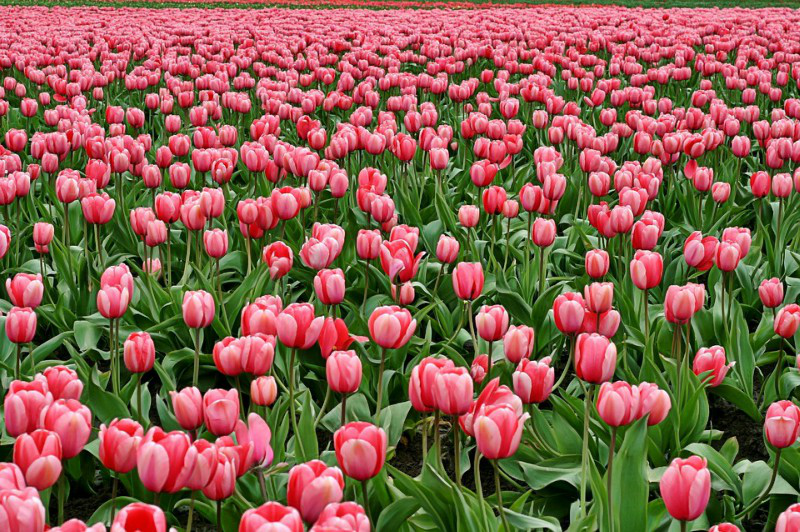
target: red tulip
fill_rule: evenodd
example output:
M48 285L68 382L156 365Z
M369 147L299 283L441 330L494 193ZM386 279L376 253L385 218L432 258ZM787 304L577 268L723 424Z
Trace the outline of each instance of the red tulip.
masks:
M167 523L165 515L160 507L143 503L137 502L128 505L122 508L116 516L109 532L137 532L141 531L156 532L167 532Z

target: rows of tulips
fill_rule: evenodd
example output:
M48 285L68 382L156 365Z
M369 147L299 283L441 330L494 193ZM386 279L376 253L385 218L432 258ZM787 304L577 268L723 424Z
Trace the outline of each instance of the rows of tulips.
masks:
M800 406L797 350L800 238L800 16L789 10L632 10L602 7L457 10L175 10L2 7L0 41L0 267L4 279L0 373L4 401L0 461L0 529L14 531L218 529L246 531L417 530L800 530ZM86 516L71 509L82 500L98 501Z

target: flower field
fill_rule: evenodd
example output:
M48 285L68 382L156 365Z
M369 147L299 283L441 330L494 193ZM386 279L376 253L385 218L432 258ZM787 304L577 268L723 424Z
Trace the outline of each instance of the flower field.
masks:
M326 532L337 531L800 531L800 358L800 13L789 9L629 9L624 7L484 6L402 3L380 10L337 7L323 9L126 7L109 1L107 7L0 6L0 363L0 531L154 531Z

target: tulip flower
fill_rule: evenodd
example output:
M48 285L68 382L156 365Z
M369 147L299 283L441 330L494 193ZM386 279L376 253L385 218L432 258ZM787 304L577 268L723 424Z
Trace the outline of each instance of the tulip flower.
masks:
M215 314L215 304L212 296L208 293L202 290L196 291L188 291L184 293L182 308L184 321L187 326L195 330L194 338L195 342L195 350L193 376L193 386L196 386L199 374L200 334L202 329L209 326L213 321Z
M696 354L693 362L692 369L696 376L701 376L703 373L710 372L705 379L711 387L715 387L722 383L728 371L735 363L726 364L726 358L725 349L720 346L713 346L709 348L701 348Z
M530 357L535 346L534 336L534 329L523 325L521 326L511 326L504 335L503 340L504 353L509 362L513 364L517 364L522 360Z
M330 503L323 509L314 525L309 532L324 532L327 530L335 529L344 527L355 532L369 532L371 529L370 520L362 507L354 502L344 502L342 503Z
M262 376L256 378L251 382L250 397L254 404L261 406L269 406L273 404L277 396L277 387L274 376Z
M203 406L204 422L209 431L216 436L224 436L233 432L237 420L239 416L240 405L237 390L234 389L228 390L217 389L207 390L203 397Z
M195 431L203 424L204 420L203 398L199 390L195 387L188 387L178 391L171 391L170 395L175 416L178 423L184 430Z
M43 294L44 288L41 274L35 274L18 273L12 278L6 279L6 289L9 299L14 306L21 307L28 307L35 310L41 302Z
M154 532L167 532L167 522L165 514L160 507L138 502L123 507L114 519L111 527L110 532L137 532L141 530L146 530Z
M287 488L287 501L289 505L299 511L304 521L308 523L313 523L317 521L324 508L329 504L339 503L343 498L344 480L341 470L337 467L329 467L323 462L319 460L314 460L294 466L289 472L289 476Z
M197 462L197 450L191 444L189 437L181 431L165 432L159 427L153 427L145 435L139 445L137 452L137 472L144 487L150 491L158 493L174 493L184 488L188 479L192 475Z
M17 353L16 357L15 378L18 381L20 377L20 371L22 344L28 343L32 342L36 331L37 321L37 317L35 311L28 307L13 307L8 312L6 316L5 329L5 333L8 340L16 344L16 349Z
M59 435L49 430L37 430L27 434L19 435L14 444L13 456L14 462L20 469L25 476L25 483L41 491L54 485L61 475L62 467L62 447Z
M383 389L382 383L387 349L399 349L407 343L416 330L416 320L412 319L410 312L397 306L383 306L375 309L370 316L368 323L370 335L375 343L381 347L381 360L378 377L377 390L376 421L380 419Z
M256 508L245 511L241 518L239 526L239 532L257 532L264 529L272 529L290 532L303 532L304 527L302 518L299 512L294 508L290 506L284 506L276 502L270 501Z
M710 483L710 473L705 459L697 456L692 456L685 459L678 458L674 459L664 473L659 484L661 495L668 512L674 519L685 522L691 521L699 517L705 509L709 501L711 488Z
M16 464L9 462L0 463L0 491L7 490L17 490L24 489L26 486L25 478L23 472Z
M759 296L764 307L773 309L778 306L783 302L784 294L784 288L779 278L773 278L763 280L759 286L758 289Z
M29 433L39 428L39 421L41 413L54 399L45 379L36 379L31 382L25 382L17 380L12 381L9 387L4 400L5 430L12 437L16 437L24 433Z
M800 529L800 503L795 503L790 506L778 516L775 527L775 532L793 532Z
M554 376L554 370L550 365L550 358L546 357L538 362L525 358L521 359L516 369L512 375L514 393L519 396L524 404L534 404L543 402L548 398L553 388Z
M361 384L362 376L362 366L361 361L356 352L352 350L346 351L335 351L330 354L326 361L326 376L328 385L331 391L343 394L341 409L341 424L344 425L346 421L346 400L348 394L356 392Z
M281 299L276 296L265 295L257 298L242 310L241 321L242 334L246 336L257 333L275 336L277 332L276 324L277 316L282 312L283 306Z
M0 521L8 532L43 532L45 528L45 508L39 497L38 491L32 487L18 489L9 489L0 491Z

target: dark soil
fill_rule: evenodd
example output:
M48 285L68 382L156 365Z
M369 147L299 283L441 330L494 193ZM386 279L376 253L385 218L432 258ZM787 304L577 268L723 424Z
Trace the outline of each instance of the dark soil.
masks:
M390 464L411 477L417 477L422 472L422 458L423 454L421 433L417 432L413 438L408 438L407 433L402 436L396 448L394 457L390 460ZM455 466L451 425L448 420L441 423L441 435L442 463L448 478L454 479ZM494 473L494 468L489 460L483 459L480 463L480 476L484 495L488 496L495 492ZM470 490L475 491L474 471L471 467L462 477L462 484ZM512 491L517 489L505 479L501 477L501 489ZM432 433L427 440L429 448L434 445L434 439ZM470 453L470 464L474 464L474 453ZM462 446L468 443L462 438Z
M747 459L751 461L768 461L769 457L764 444L762 424L754 420L738 408L712 392L709 396L709 427L723 431L723 437L713 444L718 450L728 438L735 437L739 445L739 454L736 459ZM768 505L762 504L757 510L752 518L743 522L745 530L765 530L769 516Z

